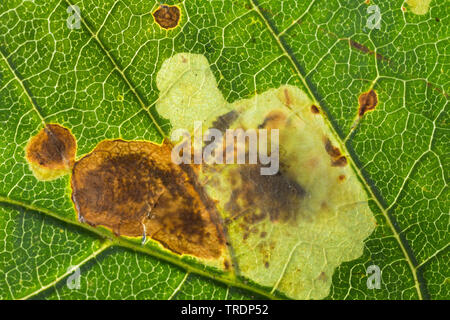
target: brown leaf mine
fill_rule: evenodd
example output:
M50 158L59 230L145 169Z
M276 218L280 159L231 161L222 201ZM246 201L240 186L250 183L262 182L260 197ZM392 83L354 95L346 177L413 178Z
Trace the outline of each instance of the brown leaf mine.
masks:
M153 12L153 16L155 21L161 28L168 29L172 29L178 26L178 25L180 18L180 10L178 6L161 5L157 10Z
M40 180L52 180L68 173L73 166L76 152L76 140L69 130L57 124L49 124L42 128L37 135L31 138L26 148L26 157L35 176Z
M213 202L203 192L196 181L194 166L176 165L171 160L171 147L167 144L159 146L149 142L138 141L108 140L99 143L93 151L75 164L71 181L73 193L72 198L80 220L94 226L101 225L111 228L115 234L134 237L146 235L159 242L168 249L180 254L188 254L203 258L218 258L225 247L224 237Z
M360 95L359 100L359 116L362 117L366 112L374 110L378 103L378 100L376 92L372 89L367 92Z

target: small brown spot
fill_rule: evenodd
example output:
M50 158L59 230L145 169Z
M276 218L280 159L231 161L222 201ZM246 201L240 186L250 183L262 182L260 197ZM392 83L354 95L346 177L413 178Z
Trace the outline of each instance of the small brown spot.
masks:
M224 268L225 270L229 270L230 268L230 262L227 260L225 260L224 263Z
M107 140L98 144L92 152L75 163L71 180L72 198L80 220L94 226L102 225L111 229L115 234L136 237L144 233L175 253L188 254L204 258L215 258L221 256L224 246L224 235L214 203L208 198L196 179L195 167L186 165L176 165L171 160L171 146L166 143L161 146L148 142L138 141Z
M346 178L346 176L344 175L339 175L338 179L340 180L338 181L342 181L341 182L345 180Z
M267 234L268 233L264 231L262 232L261 232L260 236L261 238L265 238Z
M370 4L370 0L365 0L365 4L368 4L366 5Z
M266 261L264 265L266 267L264 268L269 268L269 262Z
M286 87L284 90L285 102L286 106L288 106L288 108L291 104L291 100L288 89Z
M325 140L325 149L326 151L331 157L336 158L340 156L341 154L339 148L333 146L331 142L327 137Z
M347 160L345 156L342 156L337 159L332 161L331 165L334 167L342 167L346 165L347 165Z
M360 95L359 100L359 116L362 117L366 112L374 110L378 103L378 100L376 92L372 89Z
M320 112L319 108L315 105L312 105L311 108L311 112L315 114L319 114Z
M435 19L436 22L440 22L440 20L437 16Z
M333 146L331 142L328 138L324 138L325 149L332 159L331 160L331 165L334 166L340 166L338 167L345 166L347 163L346 157L341 155L341 150L340 152L339 148Z
M67 171L71 169L74 163L76 151L76 140L69 130L57 124L48 124L35 136L31 138L26 148L26 157L37 177L43 180L47 180L47 178L55 178L56 176L52 175L49 171Z
M178 26L178 25L180 18L180 11L179 7L175 6L165 5L160 5L160 6L154 13L153 11L153 16L156 23L161 27L165 29L172 29Z

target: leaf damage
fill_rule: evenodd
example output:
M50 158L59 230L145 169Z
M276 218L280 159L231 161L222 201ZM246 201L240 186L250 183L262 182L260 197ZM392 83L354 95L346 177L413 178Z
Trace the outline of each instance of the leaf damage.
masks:
M202 121L204 131L210 128L246 130L279 130L279 172L272 176L260 176L259 164L203 164L199 172L199 179L208 195L215 203L226 225L227 237L235 257L233 263L241 275L263 286L274 287L288 296L299 299L322 298L328 294L334 269L344 261L355 259L362 254L364 240L375 229L375 222L367 202L367 196L357 177L348 164L346 156L339 148L318 107L314 105L302 90L292 86L284 85L256 95L251 98L228 103L217 87L217 83L204 56L184 53L173 56L164 62L157 76L157 88L164 93L158 100L156 106L158 113L170 120L173 130L182 129L194 134L193 121ZM244 143L244 150L248 150L248 144Z
M369 111L371 111L375 110L375 109L378 104L378 97L376 92L372 89L371 89L367 92L363 93L360 95L358 100L359 104L359 109L358 113L359 117L361 117L367 113Z
M170 250L179 254L188 254L202 258L210 259L220 257L225 249L224 233L213 202L204 193L196 180L194 167L183 165L179 166L171 162L171 146L167 142L160 146L150 142L140 141L106 140L98 144L92 152L81 159L74 166L71 180L73 200L80 220L94 226L100 225L108 227L117 235L136 237L144 234L157 241Z
M175 5L169 5L163 4L158 7L152 14L156 23L162 28L167 30L172 29L177 27L179 23L181 15L181 12L179 7Z
M412 13L416 14L417 15L422 15L426 14L429 10L429 5L430 7L431 0L407 0L406 2Z
M48 124L38 132L39 133L30 139L26 147L26 158L36 178L43 181L55 179L69 172L73 165L75 160L76 148L76 142L75 138L69 130L58 124Z

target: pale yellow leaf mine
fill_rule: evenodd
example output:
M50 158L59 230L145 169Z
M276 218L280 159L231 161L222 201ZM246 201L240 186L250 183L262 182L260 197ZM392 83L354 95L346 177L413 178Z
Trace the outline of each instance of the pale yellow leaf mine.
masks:
M160 115L170 120L173 130L184 129L193 134L195 121L203 121L203 132L212 127L222 130L229 128L256 129L279 129L280 169L276 175L260 175L261 164L228 164L176 165L170 159L171 147L180 141L166 141L163 146L144 141L105 140L90 153L71 165L72 199L80 221L109 228L118 235L134 237L144 234L174 253L194 256L204 263L232 271L262 286L269 287L295 299L318 299L326 297L329 291L334 270L343 262L359 258L363 252L363 242L375 229L375 220L368 205L366 192L347 162L347 156L340 151L335 140L320 111L302 90L287 84L247 99L228 104L220 91L207 59L201 55L180 53L166 60L157 75L157 86L160 92L156 107ZM31 139L27 150L44 150L47 156L58 150L67 150L63 139L53 139L58 147L30 147ZM27 157L33 170L46 164L35 163L36 156L28 152Z
M406 2L412 13L419 15L423 15L427 13L429 9L429 6L431 2L431 0L407 0Z

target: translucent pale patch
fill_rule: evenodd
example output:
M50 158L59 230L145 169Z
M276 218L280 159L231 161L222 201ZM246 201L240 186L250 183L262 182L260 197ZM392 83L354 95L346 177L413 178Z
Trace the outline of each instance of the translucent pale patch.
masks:
M30 167L34 175L38 180L45 181L50 181L56 179L69 173L70 173L70 169L47 169L40 166L34 163L30 163Z
M164 117L171 120L171 123L174 128L182 128L192 131L194 126L194 121L207 121L213 119L226 112L229 106L218 89L216 81L212 73L207 60L203 55L185 54L178 54L164 61L157 75L156 80L157 86L160 91L160 96L157 103L158 112Z
M412 13L419 15L423 15L427 13L429 9L429 6L431 2L431 0L407 0L406 2L408 5Z
M157 108L158 112L171 121L173 129L184 128L192 132L194 121L203 120L208 127L231 109L236 113L227 127L248 129L267 128L279 128L280 156L280 173L277 177L252 175L250 165L204 165L201 178L208 194L216 203L228 230L228 238L234 257L234 266L239 274L261 285L272 288L296 299L318 299L326 297L329 291L334 270L343 262L359 258L363 252L363 240L369 236L375 227L375 221L368 206L366 193L349 165L333 165L333 157L327 145L338 146L322 116L311 111L312 104L307 95L295 86L284 86L269 90L252 98L228 104L219 91L206 59L202 56L183 53L166 60L157 77L161 95ZM294 197L289 190L294 186L299 189ZM267 213L267 207L277 208ZM284 188L288 191L276 193Z

